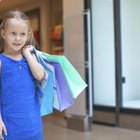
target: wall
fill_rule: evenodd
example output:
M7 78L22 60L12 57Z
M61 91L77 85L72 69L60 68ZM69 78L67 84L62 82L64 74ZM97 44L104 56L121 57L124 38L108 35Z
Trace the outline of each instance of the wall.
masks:
M84 69L77 65L81 64L79 63L83 64L84 62L84 46L85 48L84 40L84 36L83 32L84 28L83 23L83 17L71 19L67 18L69 16L77 14L82 13L84 9L84 0L63 0L63 7L64 25L64 33L65 47L64 45L65 54L67 57L72 63L84 79L85 73ZM74 105L65 111L66 116L73 115L86 115L86 108L85 93L81 93L76 100ZM75 33L74 31L75 29Z
M50 7L51 17L50 19L51 21L51 25L52 29L53 27L58 25L61 24L62 24L63 20L63 0L52 0L50 1L51 3L50 2L51 8Z
M63 0L63 10L64 14L63 12L65 18L66 15L70 15L76 13L82 12L84 9L84 0L75 0L77 1L71 0Z

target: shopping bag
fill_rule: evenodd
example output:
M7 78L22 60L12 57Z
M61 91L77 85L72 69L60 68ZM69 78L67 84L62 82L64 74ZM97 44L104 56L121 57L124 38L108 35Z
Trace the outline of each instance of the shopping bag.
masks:
M52 66L49 64L45 63L45 62L42 58L38 53L37 54L35 48L33 51L36 56L39 63L44 67L45 73L45 78L41 81L36 81L36 94L37 94L40 106L41 117L42 116L47 115L53 112L53 108L54 94L54 70L53 66Z
M54 100L53 107L59 111L62 111L66 109L72 105L74 104L74 100L71 94L71 92L65 77L62 69L60 64L56 63L49 63L54 67L55 77L55 81L56 85L55 89L56 89L54 93Z
M37 51L41 54L42 54L43 59L48 61L51 62L59 63L60 64L66 78L68 84L71 91L71 93L74 99L75 98L87 87L87 85L83 79L81 77L77 71L74 67L65 56L56 55L52 55L42 52Z
M38 99L40 104L40 108L41 116L47 115L53 112L53 97L54 99L53 92L54 92L53 85L53 76L52 72L48 71L47 72L48 74L47 81L43 81L47 84L44 85L44 89L42 91L42 88L39 88L40 86L37 87L36 92L38 96ZM40 82L41 86L43 83L44 82Z

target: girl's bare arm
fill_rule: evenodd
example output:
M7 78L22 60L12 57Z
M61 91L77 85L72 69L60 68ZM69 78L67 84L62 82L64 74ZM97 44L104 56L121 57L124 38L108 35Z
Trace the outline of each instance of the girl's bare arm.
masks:
M25 57L27 61L31 71L35 79L40 80L42 80L45 76L45 72L43 66L40 64L38 62L36 58L35 54L31 53L31 52L33 49L33 47L29 45L30 46L27 46L23 47L23 52L22 50L24 57Z

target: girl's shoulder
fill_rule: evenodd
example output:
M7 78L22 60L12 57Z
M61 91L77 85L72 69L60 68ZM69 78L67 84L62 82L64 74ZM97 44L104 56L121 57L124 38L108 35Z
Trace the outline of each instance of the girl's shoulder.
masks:
M3 60L3 56L0 52L0 66Z
M0 55L0 74L1 72L1 67L4 60L3 54L1 52Z
M0 74L1 72L1 57L0 58ZM0 55L1 56L1 53Z
M0 61L2 59L3 55L4 54L0 53Z
M0 53L0 62L2 59L2 57Z

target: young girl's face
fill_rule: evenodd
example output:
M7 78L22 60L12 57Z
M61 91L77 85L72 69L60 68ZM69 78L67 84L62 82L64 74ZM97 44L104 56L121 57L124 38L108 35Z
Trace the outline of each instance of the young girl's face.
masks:
M13 51L19 51L21 50L24 45L25 47L29 34L29 29L27 24L21 20L19 20L15 18L11 19L9 19L6 24L5 27L4 31L3 29L1 33L4 40L4 45L5 49L7 49Z

